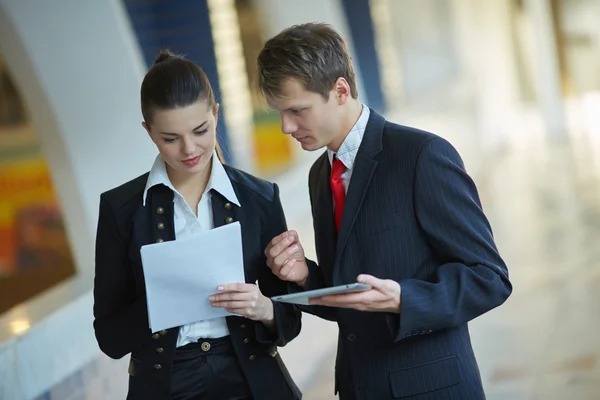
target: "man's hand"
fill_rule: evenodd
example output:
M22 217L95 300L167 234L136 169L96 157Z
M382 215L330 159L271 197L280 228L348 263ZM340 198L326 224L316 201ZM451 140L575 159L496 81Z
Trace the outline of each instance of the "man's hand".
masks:
M216 307L225 308L228 312L240 315L252 320L264 322L268 325L274 320L274 314L272 301L261 293L257 285L244 283L232 283L222 285L217 288L219 294L212 295L209 299L211 306Z
M279 278L283 280L297 283L300 287L305 287L308 276L308 267L306 262L303 248L299 240L299 237L296 231L291 230L274 237L265 250L264 254L267 258L267 264L274 274Z
M391 280L384 280L368 275L358 275L357 282L372 285L371 290L361 292L327 296L311 299L310 304L334 307L347 308L352 308L360 311L381 312L387 312L400 313L400 301L401 289L398 282Z

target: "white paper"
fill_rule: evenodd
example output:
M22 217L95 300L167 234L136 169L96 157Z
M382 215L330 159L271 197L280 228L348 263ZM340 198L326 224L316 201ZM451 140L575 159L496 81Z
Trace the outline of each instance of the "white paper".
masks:
M208 296L217 293L217 286L229 283L245 283L240 222L236 222L204 232L198 235L188 238L142 246L141 253L146 289L149 323L152 332L205 320L231 315L225 309L211 307Z

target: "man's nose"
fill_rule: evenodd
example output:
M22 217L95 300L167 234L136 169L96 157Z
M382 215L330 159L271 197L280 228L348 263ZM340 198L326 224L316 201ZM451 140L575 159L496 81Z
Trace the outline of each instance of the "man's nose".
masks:
M287 116L282 115L281 118L281 129L283 133L287 134L291 134L297 131L298 127L296 123L294 123L291 119L286 117Z

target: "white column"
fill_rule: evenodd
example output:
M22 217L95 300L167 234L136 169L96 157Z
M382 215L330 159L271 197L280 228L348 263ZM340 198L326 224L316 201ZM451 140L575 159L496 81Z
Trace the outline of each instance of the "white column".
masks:
M92 1L56 0L51 2L31 0L0 0L0 50L4 54L7 67L24 99L51 170L55 188L61 204L73 254L81 276L89 276L93 272L94 248L99 196L101 192L134 178L149 169L156 151L142 127L139 94L145 67L121 0L96 0Z
M560 138L567 136L567 127L561 89L560 69L554 30L552 20L552 12L549 0L526 0L525 5L533 30L534 49L535 80L538 102L547 133L552 138Z
M379 56L382 84L386 107L388 110L393 106L395 106L394 112L398 111L398 105L402 104L405 100L405 96L403 83L402 65L399 52L400 48L399 44L395 39L395 25L397 22L392 12L392 0L370 0L370 7L372 15L375 32L375 46Z
M512 41L510 1L502 0L488 0L481 2L477 0L454 0L454 14L457 18L458 43L462 67L466 78L473 83L475 106L479 145L486 149L493 149L505 144L518 121L516 110L519 105L518 84L515 47Z
M252 104L249 81L247 76L238 19L234 0L208 0L213 37L222 98L225 112L224 116L228 127L228 139L236 167L251 173L255 173L254 144L252 140L253 129Z

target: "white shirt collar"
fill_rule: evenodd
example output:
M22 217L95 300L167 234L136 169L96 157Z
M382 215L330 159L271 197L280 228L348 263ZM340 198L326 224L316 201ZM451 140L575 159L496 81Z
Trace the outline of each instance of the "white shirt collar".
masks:
M355 159L359 148L363 138L370 114L370 110L367 106L363 104L361 114L359 118L348 134L337 152L327 149L328 156L330 164L332 163L334 155L341 160L347 169L352 170L354 165Z
M228 176L215 151L212 157L212 166L211 175L205 193L213 189L217 191L229 201L239 206L241 206ZM152 187L161 184L163 184L176 193L178 193L172 184L167 173L165 162L159 154L156 158L150 171L147 181L143 196L143 204L145 207L148 190Z

